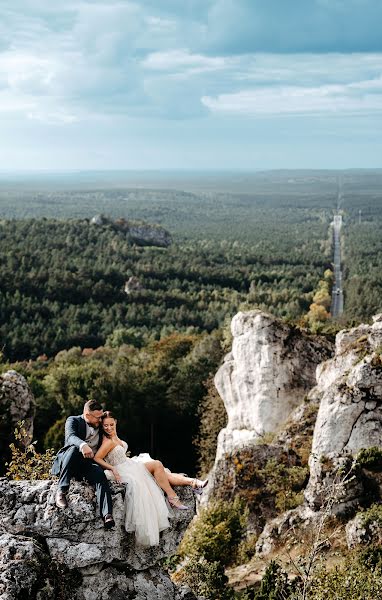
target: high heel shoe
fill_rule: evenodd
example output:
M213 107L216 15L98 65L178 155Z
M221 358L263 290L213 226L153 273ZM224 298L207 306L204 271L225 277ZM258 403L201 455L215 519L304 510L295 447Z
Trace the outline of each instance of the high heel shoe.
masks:
M175 496L167 496L168 502L169 502L171 506L180 510L189 510L190 507L187 506L181 503L179 503L179 498L176 494Z
M191 486L192 488L194 493L199 495L203 493L203 491L207 485L208 483L208 479L204 480L201 480L196 478L192 480Z

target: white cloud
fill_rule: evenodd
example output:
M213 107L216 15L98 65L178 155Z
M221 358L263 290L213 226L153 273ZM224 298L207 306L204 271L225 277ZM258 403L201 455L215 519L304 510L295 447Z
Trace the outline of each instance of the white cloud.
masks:
M176 71L192 71L192 73L197 73L220 70L225 68L229 63L229 59L222 57L212 57L191 53L187 50L183 49L177 49L168 51L151 53L141 62L144 68L156 71L167 71L171 72Z
M356 113L382 111L382 78L344 84L326 84L313 87L291 86L282 86L278 85L238 91L233 93L221 94L214 97L210 96L203 96L201 100L203 104L213 112L240 115L263 115L321 113L331 114Z
M4 12L5 18L0 24L0 34L5 45L0 53L0 110L23 114L25 118L54 123L70 123L92 116L99 118L120 114L150 118L185 119L208 114L208 110L233 115L287 113L379 110L381 91L377 83L382 71L382 54L283 54L211 55L202 53L202 40L207 34L205 22L193 20L185 8L176 10L176 0L167 0L168 12L160 9L160 3L120 0L68 1L59 7L44 0L15 0ZM192 0L202 14L203 1Z

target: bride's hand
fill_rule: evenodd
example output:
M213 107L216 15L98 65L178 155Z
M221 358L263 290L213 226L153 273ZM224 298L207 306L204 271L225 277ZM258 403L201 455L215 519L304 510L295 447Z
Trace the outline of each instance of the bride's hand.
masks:
M119 483L121 482L121 477L119 473L116 469L112 469L112 472L114 476L116 482Z

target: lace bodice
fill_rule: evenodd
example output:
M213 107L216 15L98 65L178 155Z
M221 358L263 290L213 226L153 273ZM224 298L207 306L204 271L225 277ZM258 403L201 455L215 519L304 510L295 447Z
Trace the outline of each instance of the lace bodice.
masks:
M124 462L127 460L126 452L129 445L123 440L122 445L124 446L118 445L109 452L105 457L105 461L114 466L115 466Z

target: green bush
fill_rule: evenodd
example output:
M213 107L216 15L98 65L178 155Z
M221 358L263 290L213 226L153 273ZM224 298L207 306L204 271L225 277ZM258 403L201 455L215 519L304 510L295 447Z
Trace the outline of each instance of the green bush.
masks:
M296 583L293 583L288 580L288 575L283 570L277 562L271 561L267 568L261 581L260 588L253 596L254 600L284 600L292 598L296 587Z
M382 448L376 446L360 450L356 457L357 462L364 468L377 471L382 470Z
M239 565L249 562L256 552L256 544L258 537L255 535L250 535L249 537L241 541L237 549L235 562Z
M182 569L180 574L175 579L180 583L186 583L197 596L202 596L208 599L215 600L231 600L234 596L233 590L227 586L228 579L225 574L224 567L220 561L209 561L202 557L200 558L193 557Z
M36 442L31 442L30 437L24 426L24 421L21 421L15 430L14 435L16 443L10 443L11 455L11 461L6 463L7 469L6 475L9 479L18 480L40 480L51 479L52 477L50 472L55 453L54 449L49 449L44 453L38 453L35 448Z
M338 566L330 571L323 569L317 573L313 580L307 600L375 600L380 597L382 590L382 563L380 559L372 561L369 553L369 562L365 561L365 556L361 554L348 558L344 565Z
M362 524L366 527L371 524L374 523L382 527L382 503L375 503L368 509L362 513L361 512L362 518Z
M269 459L264 468L259 473L264 482L265 487L268 492L275 495L275 507L280 512L292 509L299 505L303 502L303 494L302 489L306 483L307 477L309 473L308 467L298 466L289 466L282 463L278 463L276 459Z
M236 556L239 545L245 533L248 516L248 512L241 500L237 499L232 503L221 500L214 501L201 511L199 516L191 523L181 543L179 551L182 556L197 560L203 558L212 563L217 561L224 566L230 565Z

